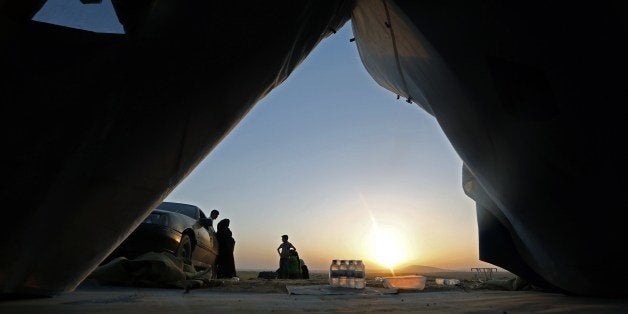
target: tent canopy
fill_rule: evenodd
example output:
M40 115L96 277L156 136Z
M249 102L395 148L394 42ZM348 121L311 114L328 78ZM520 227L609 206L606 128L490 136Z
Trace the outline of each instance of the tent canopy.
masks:
M5 254L0 259L0 283L3 293L47 294L74 289L217 144L262 97L281 83L321 40L351 18L359 53L367 70L380 85L422 107L436 118L464 163L462 184L466 193L476 201L480 236L480 257L535 282L575 294L612 296L628 294L621 282L609 282L594 270L625 273L623 183L625 154L615 148L624 138L619 105L626 101L623 83L626 49L619 40L626 35L626 19L613 4L580 5L545 2L517 4L494 1L473 2L400 0L231 2L156 0L130 1L112 0L125 34L102 34L31 21L44 0L24 1L0 1L0 61L6 83L2 84L3 113L14 122L2 125L2 138L9 153L1 169L6 174L1 191L6 205L2 211L9 223L1 232L0 247ZM49 271L53 259L59 269Z

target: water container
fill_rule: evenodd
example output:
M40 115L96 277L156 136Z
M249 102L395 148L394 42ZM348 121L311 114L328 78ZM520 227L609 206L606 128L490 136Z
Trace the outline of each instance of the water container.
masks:
M365 265L364 265L362 260L358 260L356 266L355 287L355 288L360 289L364 289L366 285L366 278Z
M331 287L338 287L339 283L339 265L338 260L333 260L330 266L329 281Z
M338 286L341 287L346 287L347 285L347 266L348 268L347 262L346 260L342 260L340 261L339 270L339 282Z
M456 279L447 279L446 281L446 285L456 285L460 284L460 280Z
M436 277L435 282L438 285L455 286L455 285L460 284L460 280L456 279L449 279L437 278Z
M347 282L346 287L349 288L355 288L356 269L356 265L355 260L351 260L348 262L347 273Z
M383 286L386 288L394 288L412 290L423 290L425 286L426 280L426 276L413 275L404 276L386 277L383 278Z

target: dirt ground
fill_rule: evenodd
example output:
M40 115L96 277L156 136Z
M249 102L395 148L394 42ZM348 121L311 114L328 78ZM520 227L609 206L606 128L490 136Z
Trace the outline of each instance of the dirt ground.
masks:
M311 280L270 280L257 278L257 272L247 272L239 271L240 281L232 282L228 280L216 282L214 287L191 290L108 286L102 286L88 282L81 285L76 291L64 293L51 298L39 299L4 301L0 303L0 313L176 313L277 312L282 313L305 312L400 312L453 313L628 313L628 300L577 297L538 291L502 291L478 289L472 273L457 273L427 274L428 280L424 290L387 295L288 295L286 285L327 284L327 275L323 273L311 273ZM454 278L462 280L462 287L436 285L434 278ZM375 279L379 274L370 274L367 279L367 286L382 286ZM506 279L513 275L504 273L495 277Z
M205 289L215 291L249 292L266 293L287 293L286 284L291 285L303 285L328 284L328 273L314 272L310 273L310 279L306 280L301 279L291 280L276 279L272 280L261 279L257 278L259 272L255 271L238 271L239 282L233 283L228 280L223 281L219 285ZM441 291L461 291L474 289L478 282L475 278L475 274L470 272L445 272L443 273L435 273L423 274L427 279L425 288L422 292ZM382 287L382 283L376 281L376 277L392 276L390 273L370 273L367 277L367 286L374 287ZM451 278L461 280L463 287L449 286L442 286L435 283L435 278ZM495 275L493 279L506 279L513 278L514 274L502 272ZM410 275L405 273L400 273L399 275Z

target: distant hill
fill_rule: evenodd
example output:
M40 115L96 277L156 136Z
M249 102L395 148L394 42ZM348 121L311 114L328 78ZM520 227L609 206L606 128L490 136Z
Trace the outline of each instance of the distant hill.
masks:
M453 270L444 269L435 267L419 265L411 265L409 266L403 267L397 270L396 271L396 272L401 273L425 273L444 272L450 272Z
M411 265L409 266L395 268L394 270L396 274L409 273L423 274L426 273L451 272L453 270L444 269L435 267L419 265ZM367 267L367 271L376 272L389 272L389 270L385 268L381 267Z

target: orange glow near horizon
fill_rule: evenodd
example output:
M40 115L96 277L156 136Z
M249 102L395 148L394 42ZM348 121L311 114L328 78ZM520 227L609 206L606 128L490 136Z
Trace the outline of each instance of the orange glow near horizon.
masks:
M393 228L385 226L380 226L375 219L362 193L358 193L362 202L369 214L371 221L371 230L369 242L370 255L373 260L383 266L387 267L391 272L393 276L395 275L394 268L407 260L408 256L408 248L403 237L398 231Z
M393 229L379 226L373 217L371 216L372 221L371 236L371 250L370 254L372 259L383 266L387 267L394 276L394 268L407 260L407 248L405 247L403 239L400 234L396 232Z

